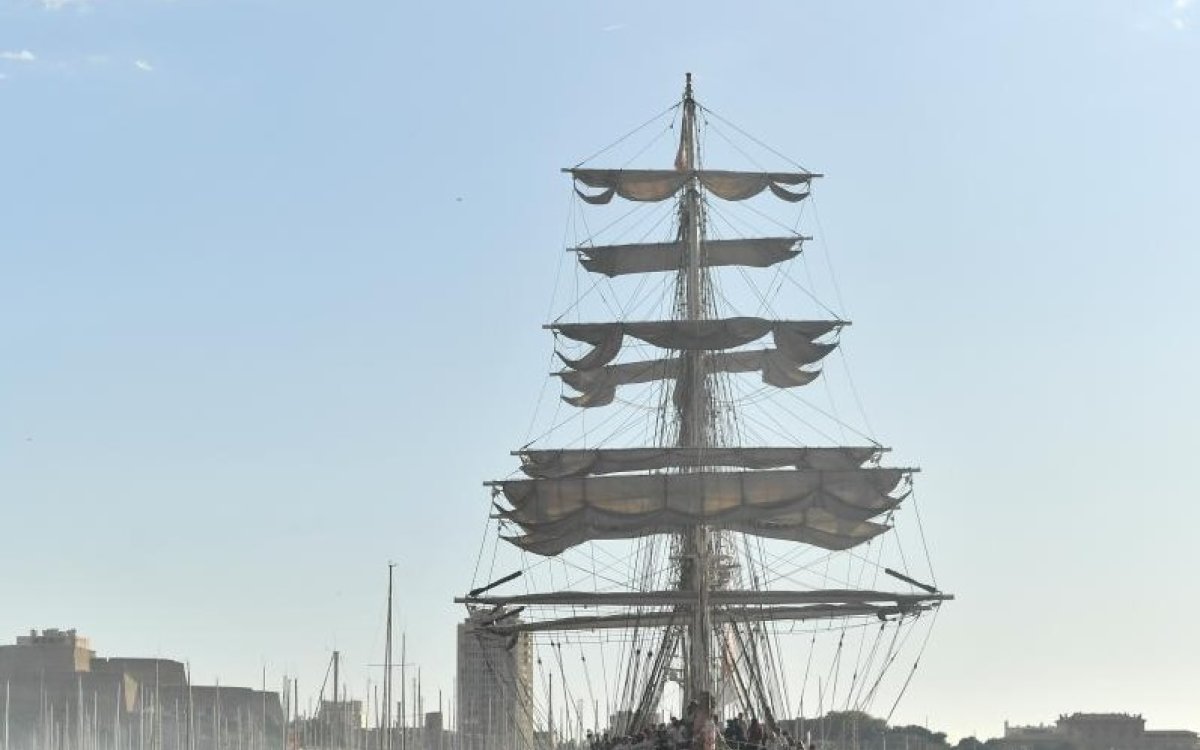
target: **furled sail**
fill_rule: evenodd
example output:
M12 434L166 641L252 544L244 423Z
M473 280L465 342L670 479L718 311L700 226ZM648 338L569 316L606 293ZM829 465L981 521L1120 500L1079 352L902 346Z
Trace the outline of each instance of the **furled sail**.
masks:
M630 274L666 271L677 271L684 265L685 243L675 242L583 247L575 248L580 256L580 263L589 271L613 277ZM800 251L793 248L807 237L772 237L764 238L704 241L701 246L701 264L705 266L730 266L767 267L796 257Z
M694 177L707 191L724 200L739 201L753 197L768 189L779 198L791 202L801 201L809 195L807 189L800 191L789 190L786 186L808 185L819 174L804 172L755 172L704 170L639 170L583 169L568 169L576 181L588 187L601 190L599 194L588 194L576 189L581 198L592 204L604 204L610 202L614 195L633 201L657 202L670 198Z
M603 406L614 401L617 386L679 378L682 373L683 359L676 357L653 360L616 364L589 369L568 369L553 373L573 388L584 393L577 396L563 396L565 401L579 407ZM764 383L779 388L790 388L809 384L819 376L821 372L802 369L801 365L812 364L811 357L821 358L828 353L833 345L815 345L805 352L805 361L797 362L780 350L774 348L748 351L711 353L703 362L706 372L740 373L760 371Z
M811 470L843 470L861 468L866 462L878 460L883 450L877 446L858 447L713 447L701 448L667 447L640 448L523 450L518 452L524 473L531 477L549 479L690 467L731 467L760 470L787 467Z
M616 399L616 386L594 388L577 395L562 395L562 400L568 404L580 408L586 408L601 407L609 405Z
M813 364L816 360L806 359L798 362L777 349L768 348L759 350L716 353L703 360L707 372L739 373L761 371L765 382L778 387L804 386L814 379L820 372L798 370L801 365ZM678 378L681 373L683 362L679 357L608 365L598 368L560 371L554 374L576 390L590 390L598 388L651 382L657 380ZM824 356L830 351L822 347L811 350L814 355Z
M501 517L518 524L526 534L512 539L518 545L545 555L591 539L624 538L680 531L700 523L762 536L803 541L830 549L843 549L870 539L887 528L868 520L895 508L905 496L892 494L912 471L893 467L819 470L774 470L513 480L496 483L512 509L498 509Z
M695 525L695 520L683 514L663 511L646 518L620 518L591 513L583 513L564 521L540 525L522 525L523 534L505 536L506 541L538 555L555 556L572 547L587 541L637 538L654 534L682 533ZM861 544L888 530L891 526L867 521L845 521L819 509L772 515L764 511L759 519L749 519L729 513L716 525L723 529L762 537L803 543L831 550L845 550Z
M776 321L753 317L736 317L727 319L654 321L601 323L555 323L548 327L567 338L593 345L593 349L582 357L574 359L558 354L564 363L576 370L589 370L607 365L619 354L625 335L665 349L693 351L710 351L728 349L750 343L771 333L776 347L794 363L803 364L817 361L833 350L834 344L819 343L817 339L848 324L844 321Z
M902 499L889 495L911 471L899 468L863 468L848 470L778 470L614 476L580 478L508 480L497 483L514 509L504 515L511 520L533 524L557 521L588 509L617 516L629 517L668 511L686 514L699 523L720 519L723 513L768 510L773 514L783 510L823 509L845 520L866 520L894 508Z

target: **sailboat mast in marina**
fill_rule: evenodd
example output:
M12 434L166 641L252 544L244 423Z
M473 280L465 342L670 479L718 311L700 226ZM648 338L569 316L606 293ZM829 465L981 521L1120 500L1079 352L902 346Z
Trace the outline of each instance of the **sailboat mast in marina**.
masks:
M681 101L665 113L675 163L667 169L570 167L579 216L574 251L583 278L565 313L546 326L554 335L562 397L547 431L517 451L521 474L491 483L496 537L511 551L463 598L475 637L511 651L531 642L545 677L510 686L516 694L547 691L555 676L577 706L571 723L622 734L690 710L759 716L773 730L807 710L864 709L879 693L886 672L899 658L913 624L951 598L932 584L932 570L915 571L903 561L889 568L901 504L910 495L915 469L882 465L885 447L873 438L822 444L835 430L815 429L801 411L813 406L847 435L844 421L799 393L819 379L821 362L837 348L848 322L821 303L819 317L774 317L802 295L784 295L807 239L771 211L801 211L819 174L796 166L785 171L708 169L708 136L745 134L698 103L689 74ZM519 701L513 711L527 711L545 727L557 718ZM591 303L617 319L580 319ZM615 218L592 222L597 211L615 212ZM902 590L884 590L885 580L904 583ZM606 232L623 241L596 243ZM837 639L823 652L818 639Z

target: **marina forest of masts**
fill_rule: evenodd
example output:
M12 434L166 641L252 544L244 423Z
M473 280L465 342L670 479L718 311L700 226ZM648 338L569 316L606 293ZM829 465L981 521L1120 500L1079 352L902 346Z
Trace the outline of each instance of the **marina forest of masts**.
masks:
M404 719L400 706L389 733L384 731L377 718L363 712L363 700L324 700L313 710L294 711L290 692L285 692L281 703L278 693L243 688L197 687L189 689L166 688L141 692L132 706L124 705L124 697L93 689L77 678L75 695L68 699L48 693L38 696L32 712L23 693L8 682L3 688L7 697L0 719L3 723L2 750L295 750L299 748L327 748L372 750L429 749L450 750L457 747L452 733L442 729L439 711L420 716L418 702L412 704L412 715ZM101 704L102 697L112 698L112 703Z
M418 671L397 694L398 700L392 712L382 706L384 689L367 684L363 695L351 697L341 679L338 653L334 653L322 684L302 706L299 681L285 676L277 689L268 690L265 670L259 688L193 684L188 666L178 661L154 658L97 658L86 640L73 631L47 630L19 637L17 644L0 646L0 750L297 750L301 748L404 750L419 748L454 749L453 735L443 729L441 691L430 696L428 713Z

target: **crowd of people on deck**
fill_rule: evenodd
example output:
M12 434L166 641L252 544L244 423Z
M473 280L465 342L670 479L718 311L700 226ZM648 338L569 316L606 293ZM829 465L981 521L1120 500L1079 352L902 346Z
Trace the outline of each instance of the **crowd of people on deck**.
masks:
M711 750L715 748L728 748L732 750L764 750L805 749L804 744L786 731L773 728L753 717L747 720L743 713L728 719L722 727L718 716L708 717L700 714L692 704L688 706L688 716L691 721L671 717L669 723L647 726L628 735L614 736L607 732L603 734L588 732L587 750ZM807 749L815 750L815 744Z

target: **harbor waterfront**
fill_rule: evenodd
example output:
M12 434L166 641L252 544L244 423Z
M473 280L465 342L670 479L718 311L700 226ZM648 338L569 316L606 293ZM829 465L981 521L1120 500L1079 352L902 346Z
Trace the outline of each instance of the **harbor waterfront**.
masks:
M382 722L377 689L369 695L332 694L331 682L300 699L299 685L284 677L279 690L190 682L188 662L170 658L97 656L87 638L72 630L48 629L18 636L13 644L0 645L0 750L381 750L389 746L409 750L462 750L498 746L504 739L482 736L478 722L490 712L502 716L497 686L506 679L529 680L528 653L513 655L513 674L490 678L481 667L482 656L472 638L464 639L473 623L463 623L459 630L458 682L471 684L462 694L472 705L456 720L454 697L443 703L441 692L414 684L415 693L400 700L388 729ZM780 721L794 735L819 750L1046 750L1197 750L1200 746L1196 731L1147 729L1143 716L1125 713L1064 713L1051 725L1004 724L1000 736L988 739L965 737L952 741L932 728L913 725L892 726L863 712L835 712ZM529 734L531 750L592 750L604 741L603 732L577 732L564 720L556 730L544 725L494 730ZM621 744L611 736L612 746L656 748L660 745ZM425 711L425 694L435 710Z
M1200 506L1187 474L1199 449L1200 221L1195 220L1200 144L1200 0L790 1L764 3L211 0L0 0L0 750L1200 750L1197 636Z

